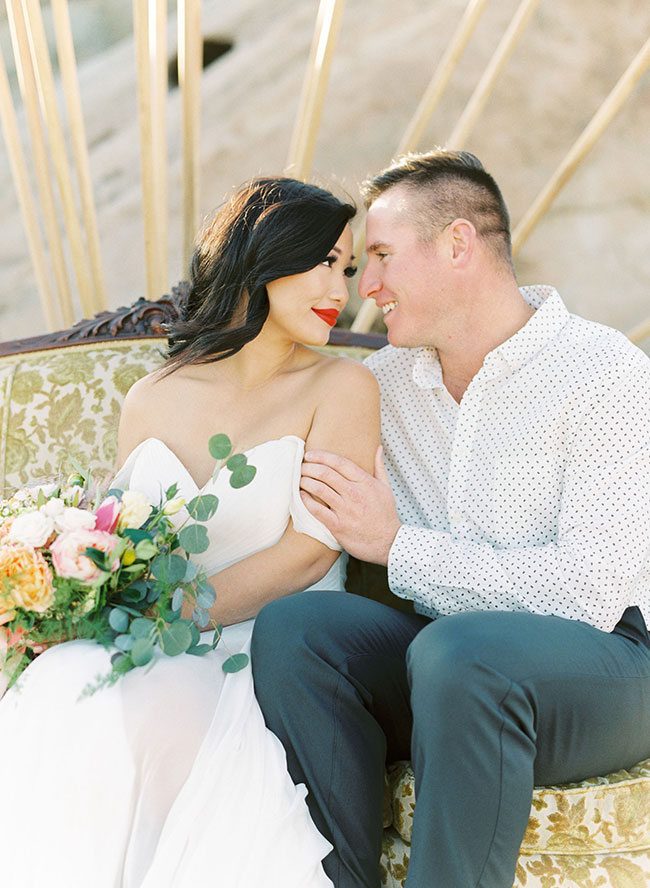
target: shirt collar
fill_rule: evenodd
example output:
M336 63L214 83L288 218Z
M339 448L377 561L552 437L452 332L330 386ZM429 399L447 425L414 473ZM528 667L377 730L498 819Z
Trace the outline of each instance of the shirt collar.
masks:
M487 355L484 362L484 367L494 371L505 363L511 371L516 371L557 335L571 317L559 294L553 287L542 285L527 287L520 287L520 291L524 300L536 311L525 325L511 337ZM412 377L415 384L422 389L444 388L441 366L436 348L420 347L415 349Z
M528 287L521 287L520 292L527 304L534 308L535 312L525 325L507 340L487 355L483 365L487 367L494 363L507 364L510 370L515 371L537 354L551 341L555 338L570 319L570 314L559 294L553 287L540 285Z

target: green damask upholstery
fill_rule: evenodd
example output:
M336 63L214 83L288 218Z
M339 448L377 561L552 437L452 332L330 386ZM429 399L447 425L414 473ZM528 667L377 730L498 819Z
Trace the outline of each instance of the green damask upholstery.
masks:
M5 492L25 484L64 477L72 471L68 453L85 466L91 465L98 475L110 473L115 468L117 428L123 398L131 385L140 377L161 365L164 340L160 338L143 339L118 343L104 342L74 345L0 358L0 387L2 406L0 433L0 481Z
M72 471L69 454L84 466L91 466L96 476L109 475L115 467L117 429L122 400L134 381L163 364L164 338L143 336L138 339L83 343L0 357L0 485L5 494L25 484L65 477ZM625 771L562 787L540 787L535 790L528 827L519 858L515 888L647 888L650 883L650 760ZM391 888L403 888L410 853L411 821L415 802L412 771L409 762L401 762L389 768L384 809L385 836L382 863L382 884ZM362 359L368 349L339 346L325 349L329 352ZM360 569L361 582L385 588L385 576Z
M537 787L534 791L529 822L521 848L514 888L646 888L650 883L650 759L630 769L561 786ZM381 884L394 888L403 886L409 859L412 822L415 800L413 772L409 762L400 762L389 768L389 782L393 816L391 828L385 831Z

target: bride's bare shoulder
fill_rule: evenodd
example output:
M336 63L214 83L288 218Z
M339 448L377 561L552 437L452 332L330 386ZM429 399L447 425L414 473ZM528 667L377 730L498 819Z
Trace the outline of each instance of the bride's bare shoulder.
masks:
M169 414L169 408L172 403L174 386L169 385L172 375L166 375L164 369L150 373L136 381L129 389L125 397L121 412L118 433L118 456L121 460L142 441L152 433L160 423L161 417Z
M331 387L344 397L348 394L358 400L366 396L373 398L378 395L378 384L373 372L358 360L343 356L337 356L320 354L318 362L314 366L314 371L317 382L327 389Z

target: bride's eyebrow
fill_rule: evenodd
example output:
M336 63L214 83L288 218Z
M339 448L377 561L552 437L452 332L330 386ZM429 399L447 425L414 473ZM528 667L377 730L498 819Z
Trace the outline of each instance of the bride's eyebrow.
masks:
M334 246L332 249L337 255L337 257L342 255L342 251L338 246ZM352 262L354 261L356 257L352 254L349 261Z

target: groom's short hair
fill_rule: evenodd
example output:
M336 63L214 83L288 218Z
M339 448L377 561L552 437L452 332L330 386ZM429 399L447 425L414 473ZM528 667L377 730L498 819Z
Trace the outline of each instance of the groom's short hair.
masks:
M413 220L422 241L427 242L435 238L446 226L457 218L463 218L473 223L479 236L496 258L512 267L512 260L509 213L499 187L477 158L469 152L438 148L426 153L411 153L400 157L379 173L361 184L361 193L367 209L384 191L396 186L407 187L416 198L413 208Z

